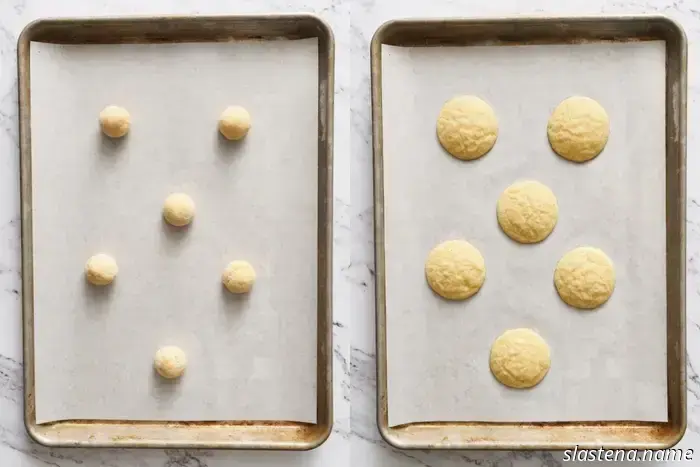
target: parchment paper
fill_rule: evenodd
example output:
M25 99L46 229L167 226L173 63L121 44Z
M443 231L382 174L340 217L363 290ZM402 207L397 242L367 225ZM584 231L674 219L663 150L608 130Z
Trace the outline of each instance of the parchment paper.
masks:
M618 44L402 48L383 47L383 135L385 174L386 267L389 425L423 421L568 421L623 420L666 421L665 184L665 46L663 42ZM553 153L548 144L545 128L551 111L570 95L588 95L602 104L611 119L611 135L603 154L583 165L567 162ZM442 103L457 94L476 94L491 104L499 120L499 137L492 151L480 160L465 163L448 155L438 143L434 129ZM496 222L496 201L504 189L518 179L536 179L549 186L558 198L559 221L550 237L538 245L519 245L505 236ZM577 311L560 301L553 284L553 271L562 254L582 244L602 248L615 263L617 283L610 301L597 311ZM500 385L488 370L490 344L505 330L520 327L535 328L551 346L552 366L543 383L531 390L513 390ZM468 301L448 302L434 295L424 279L424 261L429 251L440 242L464 237L482 251L486 264L486 280L480 292Z
M318 77L317 40L147 45L100 45L74 46L31 43L31 77L35 302L36 409L38 423L62 419L197 420L287 420L307 422L316 421L317 133ZM188 354L189 366L182 380L171 384L160 379L152 369L153 354L162 345L178 345ZM172 228L162 222L161 207L167 194L180 191L190 194L198 207L193 225L184 231ZM235 297L224 290L220 278L225 265L235 259L247 259L257 271L257 281L250 296ZM217 132L218 116L227 105L242 105L250 111L253 125L246 139L238 143L226 142ZM86 284L83 274L84 261L99 251L114 255L121 271L112 287L97 289ZM108 104L123 105L132 115L131 131L123 141L105 140L99 132L98 113Z

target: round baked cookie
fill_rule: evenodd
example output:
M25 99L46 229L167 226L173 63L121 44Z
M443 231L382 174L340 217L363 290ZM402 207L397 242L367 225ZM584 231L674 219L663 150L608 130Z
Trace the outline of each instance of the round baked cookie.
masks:
M521 389L530 388L541 382L549 370L551 364L550 349L545 340L533 330L524 328L507 330L493 342L490 353L490 368L492 373L499 382L509 387Z
M559 295L564 302L574 307L582 309L593 309L602 305L610 298L615 286L615 273L613 264L609 257L602 251L596 248L586 246L577 248L568 252L559 260L554 273L554 282Z
M528 244L540 242L546 238L551 233L555 226L558 218L558 207L555 195L548 187L538 181L520 181L509 186L501 195L497 203L497 219L502 230L512 239L518 242Z
M163 207L163 216L166 221L173 226L181 227L191 223L195 213L195 205L192 199L187 194L181 193L173 193L166 198Z
M99 253L89 258L85 266L85 275L87 280L93 285L102 286L110 284L118 274L118 266L114 258L109 255L103 253Z
M251 120L250 115L246 109L240 106L230 106L224 110L219 119L218 127L221 134L228 140L239 140L246 136L251 126Z
M222 274L222 283L231 293L238 294L246 293L250 291L256 279L256 274L251 264L246 261L237 260L229 263Z
M485 278L485 264L484 259L479 250L468 242L463 240L450 240L437 245L429 254L425 264L425 271L427 282L434 292L446 299L455 300L461 300L471 297L481 288Z
M452 98L444 104L440 112L437 123L437 135L440 143L446 151L458 159L467 160L477 159L489 152L495 143L498 133L498 121L492 108L483 100L475 96L466 95Z
M99 115L99 120L103 133L108 136L114 138L119 138L124 136L128 132L130 125L130 113L125 109L118 106L111 105L104 108Z
M184 372L187 366L187 358L185 352L177 346L166 346L159 349L154 356L154 367L160 376L167 379L172 379L180 377Z
M549 142L553 150L563 158L576 162L584 162L594 158L602 151L608 140L610 129L609 118L604 108L597 102L591 98L579 96L574 96L565 100L558 105L550 117L548 124L547 131Z

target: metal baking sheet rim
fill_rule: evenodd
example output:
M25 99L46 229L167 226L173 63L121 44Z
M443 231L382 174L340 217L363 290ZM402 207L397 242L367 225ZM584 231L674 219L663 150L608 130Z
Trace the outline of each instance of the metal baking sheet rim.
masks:
M19 88L21 220L23 337L25 404L25 426L30 437L41 445L56 447L189 448L278 450L309 450L320 446L331 435L333 419L332 372L332 196L334 73L334 37L330 25L314 14L283 14L220 16L166 16L39 19L28 24L21 33L18 42L18 72ZM70 420L44 424L36 424L34 397L33 241L32 234L30 92L29 47L31 41L40 40L59 43L158 42L301 39L317 37L319 42L318 235L317 422L313 424L284 421L161 422L157 421Z
M386 22L375 32L371 42L371 63L375 255L376 273L375 296L377 334L377 420L379 431L386 442L398 449L558 450L578 448L583 449L664 449L677 444L685 433L687 421L686 393L685 278L686 159L687 41L682 26L663 15L619 15L614 16L564 17L470 18L399 19ZM667 45L666 116L667 333L668 401L669 421L664 423L624 421L616 422L566 422L540 423L448 422L414 423L393 427L388 426L385 284L382 115L381 50L383 44L396 45L511 45L527 43L574 43L592 41L634 41L651 39L665 40Z

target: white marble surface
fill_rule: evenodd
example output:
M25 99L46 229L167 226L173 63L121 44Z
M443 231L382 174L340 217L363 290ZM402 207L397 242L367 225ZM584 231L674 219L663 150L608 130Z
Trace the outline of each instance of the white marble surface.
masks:
M339 0L267 0L263 1L249 0L100 0L1 0L0 5L0 350L0 467L49 466L169 467L300 466L343 466L350 455L349 390L349 289L339 267L349 262L350 237L340 226L347 223L347 208L350 204L349 177L349 132L348 95L342 91L349 87L349 5L342 5ZM68 16L182 14L235 14L313 11L322 16L333 28L337 46L336 97L336 154L335 207L336 214L335 243L336 252L334 291L334 347L335 419L333 433L327 442L318 449L308 452L235 452L229 451L48 449L31 442L26 435L23 422L22 361L21 341L19 207L16 39L27 23L39 17Z
M462 452L456 453L400 452L381 442L375 423L374 335L370 105L368 44L375 29L390 18L417 16L492 16L522 14L578 14L661 12L681 22L689 38L688 172L691 178L688 188L688 400L689 428L679 447L693 448L700 457L700 380L695 369L700 370L700 202L700 186L691 182L700 169L700 163L693 154L699 148L693 131L700 93L697 61L700 42L700 2L696 0L566 0L434 0L420 1L403 0L1 0L0 11L0 467L49 466L161 467L312 466L341 467L345 466L378 467L407 466L447 467L460 465L556 467L562 463L562 453L534 452ZM102 450L46 449L27 440L22 419L22 392L20 302L17 88L15 48L18 34L28 22L39 17L138 14L209 14L264 13L276 11L307 11L319 14L333 26L336 42L335 183L334 346L335 406L336 418L332 438L317 450L301 453L284 453L160 450Z
M378 26L389 19L401 17L434 16L505 16L521 14L576 15L608 13L664 13L681 23L689 39L688 146L688 273L687 288L688 336L688 431L679 446L693 448L697 459L700 454L700 381L696 370L700 371L700 272L700 185L692 183L700 170L700 162L695 155L699 147L694 127L700 100L700 79L698 65L700 46L700 2L696 0L566 0L430 0L421 2L394 0L360 0L352 3L351 12L351 139L352 157L350 227L354 238L351 263L343 266L344 275L351 283L352 310L350 372L351 380L351 443L353 465L372 467L414 466L447 467L466 465L493 466L540 466L553 467L562 464L563 453L537 452L469 452L449 453L394 450L381 441L375 423L375 372L373 263L371 163L370 88L368 44Z

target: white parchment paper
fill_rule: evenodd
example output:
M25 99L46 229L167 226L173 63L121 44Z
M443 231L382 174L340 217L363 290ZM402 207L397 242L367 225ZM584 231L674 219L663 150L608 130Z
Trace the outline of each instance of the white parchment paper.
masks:
M386 278L389 425L426 421L522 421L667 420L666 368L665 199L665 43L659 42L578 45L382 48L383 132L385 174ZM551 111L571 94L594 97L608 111L612 132L604 152L590 163L572 164L554 154L547 143L546 126ZM438 143L434 129L442 103L457 94L475 94L490 103L499 118L499 137L492 151L480 160L465 163L448 155ZM502 234L496 219L496 201L505 187L520 179L536 179L551 187L558 199L560 216L553 234L539 245L519 245ZM602 248L615 263L617 282L611 300L597 311L577 311L560 301L553 284L553 271L562 254L582 244ZM500 385L488 370L490 344L505 330L520 327L535 328L551 346L552 366L543 383L531 390L513 390ZM448 302L434 295L424 279L424 261L429 251L440 242L464 237L482 251L486 264L486 280L480 292L468 301Z
M75 46L31 43L31 94L34 227L36 409L38 423L63 419L191 420L284 420L316 422L317 137L318 73L317 40L146 45L95 45ZM161 207L167 194L180 191L190 194L198 207L194 223L185 231L172 228L162 222ZM178 345L188 354L189 366L180 382L163 382L152 370L152 356L162 345ZM247 259L257 271L257 281L250 296L235 297L225 291L220 280L222 269L233 259ZM82 270L88 257L101 251L115 256L121 272L112 287L97 289L85 283ZM243 105L252 115L252 128L243 142L226 142L217 132L218 116L227 105ZM125 107L132 114L132 129L123 141L106 140L99 131L98 112L109 103Z

